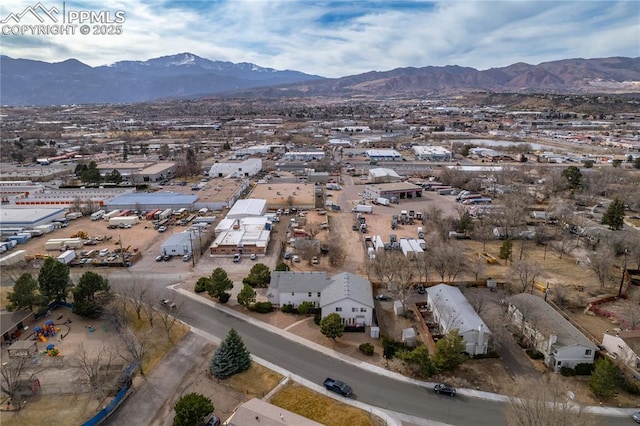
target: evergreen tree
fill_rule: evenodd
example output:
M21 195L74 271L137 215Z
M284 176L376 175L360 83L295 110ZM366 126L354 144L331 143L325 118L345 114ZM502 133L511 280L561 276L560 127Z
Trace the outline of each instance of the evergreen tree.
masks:
M332 313L321 319L320 325L320 330L322 334L331 339L334 340L337 338L342 336L345 328L341 317L338 313Z
M26 308L33 312L33 306L38 304L38 296L36 292L38 288L38 281L29 273L23 273L18 279L15 284L12 292L8 293L7 297L9 301L9 305L7 307L9 311L20 310Z
M499 258L504 260L507 261L511 258L513 246L513 244L511 240L505 240L502 245L499 252Z
M69 266L58 261L52 257L46 257L38 274L39 289L41 294L47 297L48 301L60 301L65 300L68 292L69 278Z
M610 229L615 230L619 230L623 228L624 222L625 207L623 202L619 199L615 198L613 202L609 205L606 211L603 216L601 223L609 226Z
M245 283L243 287L237 297L238 303L243 306L247 307L256 301L256 291L250 286Z
M257 263L252 267L248 276L243 279L243 283L252 287L268 287L271 277L269 268L265 264L261 263Z
M207 416L214 411L214 407L210 399L199 393L190 393L181 397L174 406L175 414L173 426L191 426L203 424Z
M582 174L577 166L570 166L563 170L561 174L567 181L570 189L576 189L580 188L581 184Z
M619 383L619 374L617 366L612 362L610 358L606 357L596 361L594 370L589 381L589 387L594 394L599 398L606 399L612 398L615 394L616 385Z
M104 303L109 297L110 293L110 288L107 279L96 273L88 271L81 276L77 286L73 290L74 301L73 312L81 316L91 318L97 318L101 316Z
M233 329L231 329L224 340L217 349L210 364L210 372L217 378L227 378L233 375L247 370L250 366L251 361L249 352L246 348L238 333Z
M436 351L433 357L433 362L438 370L443 371L452 371L465 362L467 358L464 353L466 346L464 341L461 336L458 335L458 330L454 329L446 334L444 337L436 342Z
M230 280L225 270L221 268L216 268L212 273L211 277L207 283L207 293L212 297L219 298L229 290L233 289L233 281Z
M290 271L290 266L283 262L281 262L276 266L275 271Z

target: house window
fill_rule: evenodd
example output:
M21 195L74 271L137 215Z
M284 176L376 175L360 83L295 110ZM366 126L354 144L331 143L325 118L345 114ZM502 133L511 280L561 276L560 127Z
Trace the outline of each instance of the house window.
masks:
M587 349L586 351L585 349L585 356L590 356L592 352L592 350L591 349Z
M321 293L319 292L317 292L317 297L321 297Z
M292 292L291 295L294 296L295 296L295 292Z
M335 308L336 312L342 312L342 308L341 307L337 307Z
M360 312L367 312L367 308L360 308Z
M358 312L358 308L354 307L352 307L352 312Z
M562 362L560 361L558 361L557 364L557 366L561 366Z
M312 297L312 292L308 292L308 297Z

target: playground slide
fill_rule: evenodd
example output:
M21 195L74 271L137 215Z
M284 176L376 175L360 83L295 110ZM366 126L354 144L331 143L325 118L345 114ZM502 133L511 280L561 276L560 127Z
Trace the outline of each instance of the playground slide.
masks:
M43 335L41 335L43 334L39 335L39 339L43 342L47 342L47 338Z

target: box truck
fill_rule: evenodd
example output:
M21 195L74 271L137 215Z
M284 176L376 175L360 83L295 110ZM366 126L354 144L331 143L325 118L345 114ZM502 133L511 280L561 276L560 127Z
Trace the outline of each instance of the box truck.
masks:
M357 204L352 210L352 212L361 213L372 213L373 209L373 206L369 205Z
M69 265L67 264L71 263L76 257L76 254L74 250L67 250L61 254L57 257L58 262Z

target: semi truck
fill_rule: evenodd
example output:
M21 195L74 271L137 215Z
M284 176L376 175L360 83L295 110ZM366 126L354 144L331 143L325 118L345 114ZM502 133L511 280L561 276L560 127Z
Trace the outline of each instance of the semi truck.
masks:
M352 209L352 212L361 213L372 213L373 209L373 206L369 205L359 204Z

